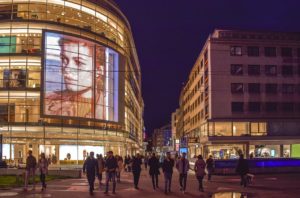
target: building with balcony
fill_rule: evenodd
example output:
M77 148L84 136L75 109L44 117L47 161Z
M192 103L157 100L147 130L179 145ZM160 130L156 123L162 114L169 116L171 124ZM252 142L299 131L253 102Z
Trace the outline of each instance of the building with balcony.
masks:
M36 157L43 151L55 164L80 164L92 150L97 154L103 154L109 150L120 155L133 154L142 150L143 130L144 126L143 117L144 104L141 94L141 74L139 62L129 22L116 4L111 0L101 0L97 1L89 0L0 0L0 132L3 136L3 158L16 163L24 163L27 151L31 149Z
M241 153L257 157L299 157L300 137L300 33L271 32L225 30L215 30L207 39L190 73L179 100L182 112L183 126L181 133L188 138L190 156L202 154L206 157L212 154L215 158L226 159L235 158Z

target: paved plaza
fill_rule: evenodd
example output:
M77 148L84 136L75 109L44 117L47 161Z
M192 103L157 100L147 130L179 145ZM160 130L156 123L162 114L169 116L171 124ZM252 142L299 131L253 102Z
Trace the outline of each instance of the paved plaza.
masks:
M256 175L253 184L246 188L240 186L238 176L214 176L212 182L204 181L205 192L203 193L197 191L197 182L194 174L192 173L188 176L187 191L184 195L179 191L178 176L175 170L173 180L172 193L165 196L163 188L164 184L162 175L160 175L159 182L160 188L156 190L152 189L151 180L147 172L143 170L140 181L139 190L133 189L132 178L132 173L123 173L121 183L117 185L117 192L114 196L113 194L104 195L104 188L99 190L98 183L95 184L96 189L93 197L118 197L122 198L155 197L202 197L231 198L235 197L238 198L242 196L239 194L232 195L232 192L238 192L243 194L243 197L259 197L263 198L267 197L278 198L285 198L300 197L300 190L299 186L300 174L289 174L267 175ZM48 187L46 191L42 193L39 186L35 191L29 191L26 193L22 192L21 188L5 190L0 190L0 197L11 197L34 198L46 197L61 198L76 198L91 197L88 192L88 184L85 178L80 179L70 179L53 181L48 183ZM219 193L216 197L213 193Z

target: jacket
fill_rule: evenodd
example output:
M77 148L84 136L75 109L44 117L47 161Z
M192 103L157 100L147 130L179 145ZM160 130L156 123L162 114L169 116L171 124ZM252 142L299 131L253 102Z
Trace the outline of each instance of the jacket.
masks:
M196 176L200 176L201 177L205 176L206 173L205 172L206 163L205 162L203 159L198 159L195 164L194 169L196 173Z
M246 159L239 159L236 169L236 172L241 175L247 175L245 174L249 173L249 169L248 162Z
M98 163L99 173L100 175L103 171L104 173L105 162L104 164L104 159L102 159L98 158L97 161Z
M187 171L188 173L190 167L189 162L190 161L184 158L179 159L176 163L176 167L179 173L182 174L187 174ZM183 165L185 161L185 166L183 166Z
M85 161L83 167L83 172L86 172L88 177L95 177L93 176L98 175L99 171L98 162L95 158L88 157Z
M107 172L115 172L118 167L118 163L115 157L112 156L112 157L107 158L105 162L106 173Z
M35 169L36 169L37 163L37 161L35 157L31 155L27 157L26 162L26 170Z
M46 159L40 159L38 164L38 168L39 168L41 174L46 174L48 171L48 160Z
M142 160L139 158L134 157L132 160L132 172L134 173L137 172L135 173L140 172L141 172L141 168Z
M167 158L166 158L163 163L162 168L164 173L168 173L172 174L173 172L174 163L175 163L173 159L170 159L170 160Z
M159 167L159 160L155 157L151 157L148 162L149 167L150 165L149 174L152 175L156 175L160 174L159 169L160 165Z
M206 161L207 167L207 169L214 169L214 160L212 158L208 158Z

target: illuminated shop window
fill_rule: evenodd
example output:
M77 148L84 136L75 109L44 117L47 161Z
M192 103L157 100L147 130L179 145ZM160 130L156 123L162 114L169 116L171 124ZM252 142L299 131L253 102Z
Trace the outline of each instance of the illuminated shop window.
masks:
M215 136L232 136L232 126L231 122L215 122Z

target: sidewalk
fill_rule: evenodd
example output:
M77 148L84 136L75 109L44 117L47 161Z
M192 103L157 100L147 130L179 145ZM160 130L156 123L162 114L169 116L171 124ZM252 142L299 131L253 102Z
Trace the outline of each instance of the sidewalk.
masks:
M211 182L205 180L204 183L205 193L197 192L198 184L194 174L190 173L188 177L186 194L183 195L179 190L179 178L178 173L174 170L172 189L172 193L168 195L164 195L164 183L162 174L159 178L159 184L160 188L154 191L152 187L151 179L147 171L143 170L142 172L139 186L140 190L134 189L132 182L133 178L131 173L123 173L121 177L121 183L117 185L117 190L116 195L111 194L107 195L104 195L104 186L102 189L98 190L98 181L95 185L95 193L93 197L118 197L122 198L149 197L188 197L218 197L220 196L211 196L217 192L241 192L248 195L246 197L270 197L274 198L293 197L300 197L300 190L299 186L300 174L265 175L259 175L255 176L254 183L246 188L239 186L239 176L214 176ZM74 198L91 197L88 192L88 184L86 178L74 179L61 180L49 182L46 192L41 193L40 186L37 186L36 190L23 193L21 188L9 190L4 190L0 191L0 197L44 197L67 198L69 197ZM10 193L11 196L3 196L3 193ZM221 197L226 198L225 193Z

